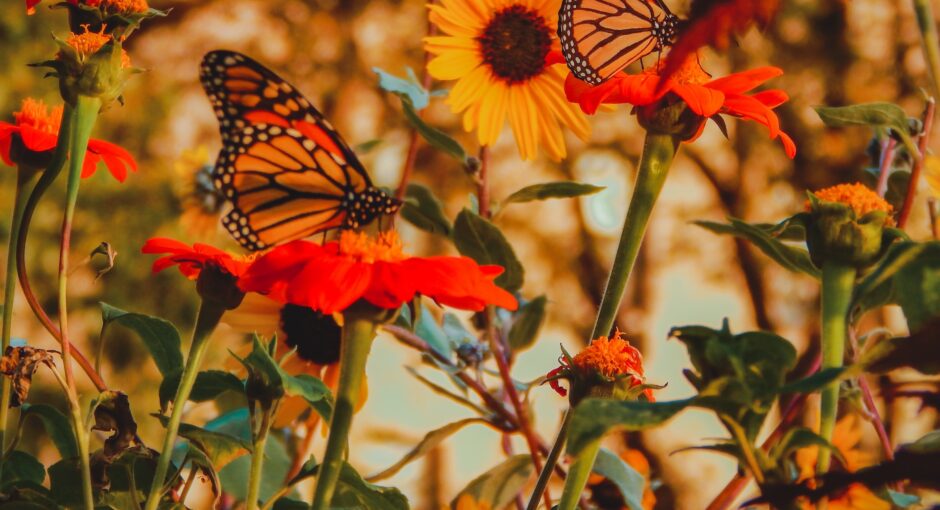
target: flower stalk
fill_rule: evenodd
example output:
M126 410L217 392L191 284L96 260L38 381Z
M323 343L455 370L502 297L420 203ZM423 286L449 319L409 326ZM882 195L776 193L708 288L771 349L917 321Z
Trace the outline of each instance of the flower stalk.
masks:
M18 169L13 211L8 248L3 308L2 329L2 343L0 343L0 352L5 352L10 343L11 337L13 310L16 285L16 244L18 237L18 232L25 208L27 196L26 191L35 173L34 169L22 167ZM4 377L0 383L0 427L0 452L5 447L5 433L8 417L11 394L11 382L9 378ZM0 475L2 473L5 458L0 458Z
M648 132L646 137L632 196L622 230L621 237L593 330L592 337L606 336L612 329L623 298L624 292L646 230L651 213L664 183L673 159L678 148L679 141L674 135Z
M577 507L582 493L586 485L592 471L593 466L601 446L601 439L599 438L586 445L575 459L568 472L561 498L557 506L557 510L573 510Z
M246 510L256 510L258 507L258 503L262 478L266 444L273 421L273 417L277 408L277 403L269 408L263 410L260 424L257 431L254 434L252 445L252 452L248 490L246 498Z
M226 308L218 302L210 300L203 300L198 313L194 330L189 354L173 402L173 407L171 415L167 424L167 428L148 498L144 510L157 510L164 490L164 484L169 468L174 444L177 437L185 406L188 400L209 345L209 340Z
M821 369L836 368L843 366L845 346L847 335L847 319L857 270L849 265L830 260L822 266L821 315L822 326L821 337L822 360ZM820 434L826 441L831 442L837 416L839 393L839 381L834 381L823 389L821 394L820 423ZM828 471L831 459L830 449L821 448L818 455L816 474L821 475Z
M543 467L536 482L536 485L527 505L526 510L537 510L540 499L546 488L557 463L563 450L567 438L568 430L573 414L570 409L565 412L563 420L556 437L554 444L549 452Z
M68 147L69 158L66 197L66 205L61 232L60 254L58 272L58 289L59 325L65 378L69 394L69 406L78 444L81 466L84 505L87 510L94 509L89 453L88 434L85 428L72 368L72 351L69 335L67 296L70 246L72 226L78 195L85 152L101 106L100 99L81 95L77 97Z
M932 80L933 93L936 95L940 94L940 40L933 11L931 0L913 0L913 5L917 20L919 30L921 35L925 56Z
M377 324L372 318L350 314L346 314L341 347L339 380L326 448L323 461L320 465L311 510L325 510L329 508L342 468L347 447L347 441L362 383L367 360L375 334Z

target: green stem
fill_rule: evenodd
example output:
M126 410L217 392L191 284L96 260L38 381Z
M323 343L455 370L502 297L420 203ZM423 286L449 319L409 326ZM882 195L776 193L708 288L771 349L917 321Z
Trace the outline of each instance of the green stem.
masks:
M223 306L217 303L209 301L203 301L198 312L189 354L173 401L172 412L168 422L163 444L145 507L146 510L157 510L164 490L164 486L185 406L188 400L204 357L208 349L210 336L218 324L225 310Z
M92 510L94 506L89 454L88 435L83 425L82 412L75 383L72 367L72 351L69 336L67 298L69 258L72 225L77 202L83 164L87 146L101 106L101 99L81 96L77 97L69 141L68 181L66 193L66 206L62 225L58 277L59 328L61 336L62 355L66 382L70 393L69 397L71 414L78 442L81 465L84 505L87 510Z
M913 0L913 4L921 36L926 59L932 80L933 95L937 96L940 95L940 37L938 37L938 33L934 16L931 0Z
M673 136L648 132L646 138L633 192L622 230L621 237L593 330L592 339L608 334L613 327L624 293L631 272L644 237L650 215L664 183L679 143Z
M340 364L340 372L335 404L330 423L329 434L323 460L320 466L312 506L312 510L328 510L335 488L344 463L343 457L347 446L347 440L359 395L368 356L375 333L377 323L367 318L347 316L342 338Z
M825 262L822 269L821 312L821 341L822 357L821 370L833 367L837 368L843 365L845 345L847 334L847 317L856 274L856 268L834 262ZM820 424L820 435L826 440L831 442L838 409L839 382L835 381L824 388L821 393ZM830 450L821 448L818 455L816 470L817 476L827 472L830 466L831 454Z
M0 353L5 353L7 348L10 344L16 284L16 244L19 229L28 196L26 190L36 171L29 168L19 168L17 174L17 182L15 190L14 206L9 238L3 307L2 330L2 343L0 343ZM5 446L5 432L8 419L9 405L11 397L11 379L4 377L0 386L0 452ZM0 457L0 477L1 479L5 459Z
M565 482L564 488L558 506L558 510L573 510L577 507L582 493L586 485L601 445L601 437L586 445L569 469Z
M526 510L537 510L541 496L547 486L553 472L566 442L568 430L573 414L571 409L566 412L554 443L547 457L537 480L536 485L527 505Z
M258 508L258 502L262 477L266 443L272 423L272 417L274 413L274 407L263 411L260 427L254 437L248 490L246 500L246 510L254 510Z

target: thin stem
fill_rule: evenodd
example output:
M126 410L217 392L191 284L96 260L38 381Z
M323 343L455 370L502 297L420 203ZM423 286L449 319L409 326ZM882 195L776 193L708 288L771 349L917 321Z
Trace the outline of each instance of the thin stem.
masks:
M887 191L891 167L894 159L894 155L897 142L893 137L887 137L882 146L878 179L876 187L876 191L879 196L884 197Z
M4 294L2 332L2 343L0 343L0 353L5 353L7 348L10 344L16 285L16 267L15 256L18 231L27 199L26 188L36 171L28 168L18 168L13 211L6 263L7 263ZM0 452L5 444L5 434L8 417L11 394L11 380L4 376L0 385ZM0 473L2 473L5 458L0 458Z
M505 393L508 397L517 417L519 429L522 433L527 443L535 470L540 473L543 469L540 455L539 442L534 433L529 415L528 410L523 404L511 376L507 353L494 325L493 315L495 310L489 305L485 312L487 334L491 351L496 362ZM547 506L551 509L551 496L546 489L545 498Z
M746 465L758 484L763 484L765 481L764 473L758 461L753 447L743 428L732 419L728 417L722 416L721 419L723 423L740 446Z
M565 412L563 420L554 443L546 459L545 464L539 475L533 492L529 500L526 510L537 510L541 496L547 486L554 468L558 462L567 438L568 428L570 424L573 413L570 409ZM547 506L547 510L551 508L551 506Z
M932 80L933 95L940 95L940 38L938 34L931 0L913 0L913 4L921 36L926 59Z
M398 186L395 193L395 198L399 200L403 200L407 190L408 183L412 175L417 155L420 138L417 129L413 128L410 131L409 143ZM424 51L421 79L422 87L426 90L430 89L432 78L427 68L432 56L429 52ZM427 36L433 36L436 32L436 26L429 19L427 23ZM417 112L419 117L423 116L422 112ZM428 2L429 5L434 2Z
M367 360L375 334L376 324L371 319L352 316L347 316L343 331L340 361L340 372L335 404L330 424L329 434L323 460L320 466L311 510L325 510L329 508L344 462L343 458L347 445L347 441L365 370Z
M490 201L489 178L490 154L487 146L481 146L479 153L479 158L480 162L478 178L478 189L477 196L480 216L486 218L490 218Z
M164 490L165 481L171 460L173 447L175 443L185 407L208 348L211 335L225 310L223 306L210 301L203 301L198 312L189 354L173 402L173 409L167 425L167 429L146 504L144 510L157 510Z
M592 339L608 334L613 327L628 280L644 237L650 215L667 176L671 163L678 148L678 140L670 135L647 133L632 197L625 219L621 237L593 330Z
M918 141L918 146L919 156L914 160L903 205L898 217L897 224L899 228L903 229L907 221L912 210L914 200L916 196L916 191L920 178L926 157L927 146L932 127L935 110L935 100L931 97L928 101L923 120L923 130Z
M187 477L183 488L180 494L180 503L185 504L188 494L192 487L198 474L198 468L194 465L190 463L190 471Z
M277 406L275 406L262 412L260 427L254 435L248 490L246 500L246 510L254 510L258 508L258 502L262 477L266 443L273 422L272 418Z
M26 260L26 241L32 218L41 198L61 172L68 160L70 141L72 136L75 113L75 108L66 103L63 113L56 145L50 164L42 175L30 194L25 206L16 241L16 267L21 288L28 304L43 326L58 342L62 342L61 333L46 313L33 292L29 281ZM77 348L72 347L71 356L88 376L99 392L107 391L107 387L103 379Z
M69 140L69 164L65 211L62 225L58 274L58 290L59 326L65 378L70 394L70 407L79 446L82 476L84 503L87 510L94 508L89 454L88 435L83 424L82 414L72 368L72 349L69 337L68 310L67 300L69 257L72 226L77 201L86 149L101 106L100 99L79 95L72 120L72 131Z
M586 485L601 445L601 439L599 438L584 447L584 449L580 452L571 466L568 473L561 498L557 506L558 510L573 510L578 505L581 495Z
M847 318L853 287L857 272L855 268L835 262L828 261L823 264L822 273L821 308L821 331L822 369L837 368L843 366L845 346L847 337ZM820 436L831 443L837 415L840 382L836 381L822 389L820 415ZM828 471L831 458L831 450L820 448L815 473L820 476Z
M930 219L932 236L934 240L940 240L940 202L932 197L928 199L928 215Z

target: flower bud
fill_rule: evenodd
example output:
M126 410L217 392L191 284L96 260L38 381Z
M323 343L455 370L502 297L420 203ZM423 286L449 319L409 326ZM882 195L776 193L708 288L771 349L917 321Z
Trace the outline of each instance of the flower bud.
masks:
M74 33L64 41L56 39L61 48L55 59L38 65L54 68L53 75L59 77L60 91L64 100L70 104L75 105L79 95L98 98L106 105L119 97L129 76L138 71L130 67L130 59L122 48L120 41L105 33L103 25L99 32L90 32L86 24L82 33Z
M862 269L874 262L882 254L884 229L893 225L892 206L870 189L859 183L839 185L824 189L810 195L808 203L809 217L807 224L807 245L814 264L821 268L827 261Z

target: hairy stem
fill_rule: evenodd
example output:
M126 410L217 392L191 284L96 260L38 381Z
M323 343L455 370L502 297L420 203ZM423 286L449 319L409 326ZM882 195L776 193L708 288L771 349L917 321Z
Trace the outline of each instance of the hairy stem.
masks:
M258 502L263 471L266 443L272 425L275 406L262 412L261 422L258 431L254 434L248 490L246 500L246 510L256 510L258 507Z
M173 402L172 412L166 427L166 432L147 501L144 510L157 510L164 490L165 481L171 460L173 447L177 437L185 406L191 392L209 345L209 340L221 317L225 310L220 304L209 301L203 301L199 310L195 325L189 354Z
M58 292L59 324L65 379L68 386L70 409L80 454L84 505L87 510L92 510L94 506L89 454L88 435L85 429L72 367L72 349L69 337L68 310L68 279L69 257L72 226L76 207L86 149L101 106L100 99L79 95L76 103L69 140L69 157L65 212L62 225L58 274Z
M546 459L545 464L538 477L535 487L527 505L526 510L537 510L540 499L547 486L553 471L558 462L567 439L568 428L574 413L569 409L565 414L554 443Z
M665 181L670 166L678 147L678 140L670 135L647 133L632 196L623 226L620 240L592 333L592 339L608 334L613 327L628 280L644 237L650 215Z
M847 317L852 293L857 271L852 267L835 262L829 261L823 264L822 272L821 319L822 323L821 336L822 360L821 369L836 368L843 366L845 346L847 335ZM840 382L836 381L822 389L820 415L820 435L831 443L837 415ZM827 472L830 466L831 450L820 448L816 468L817 476Z
M357 401L359 397L367 360L375 334L376 326L375 322L367 318L346 316L347 322L344 326L341 348L339 381L336 393L336 400L330 423L329 434L323 460L320 466L311 510L324 510L328 509L343 466L348 437Z

